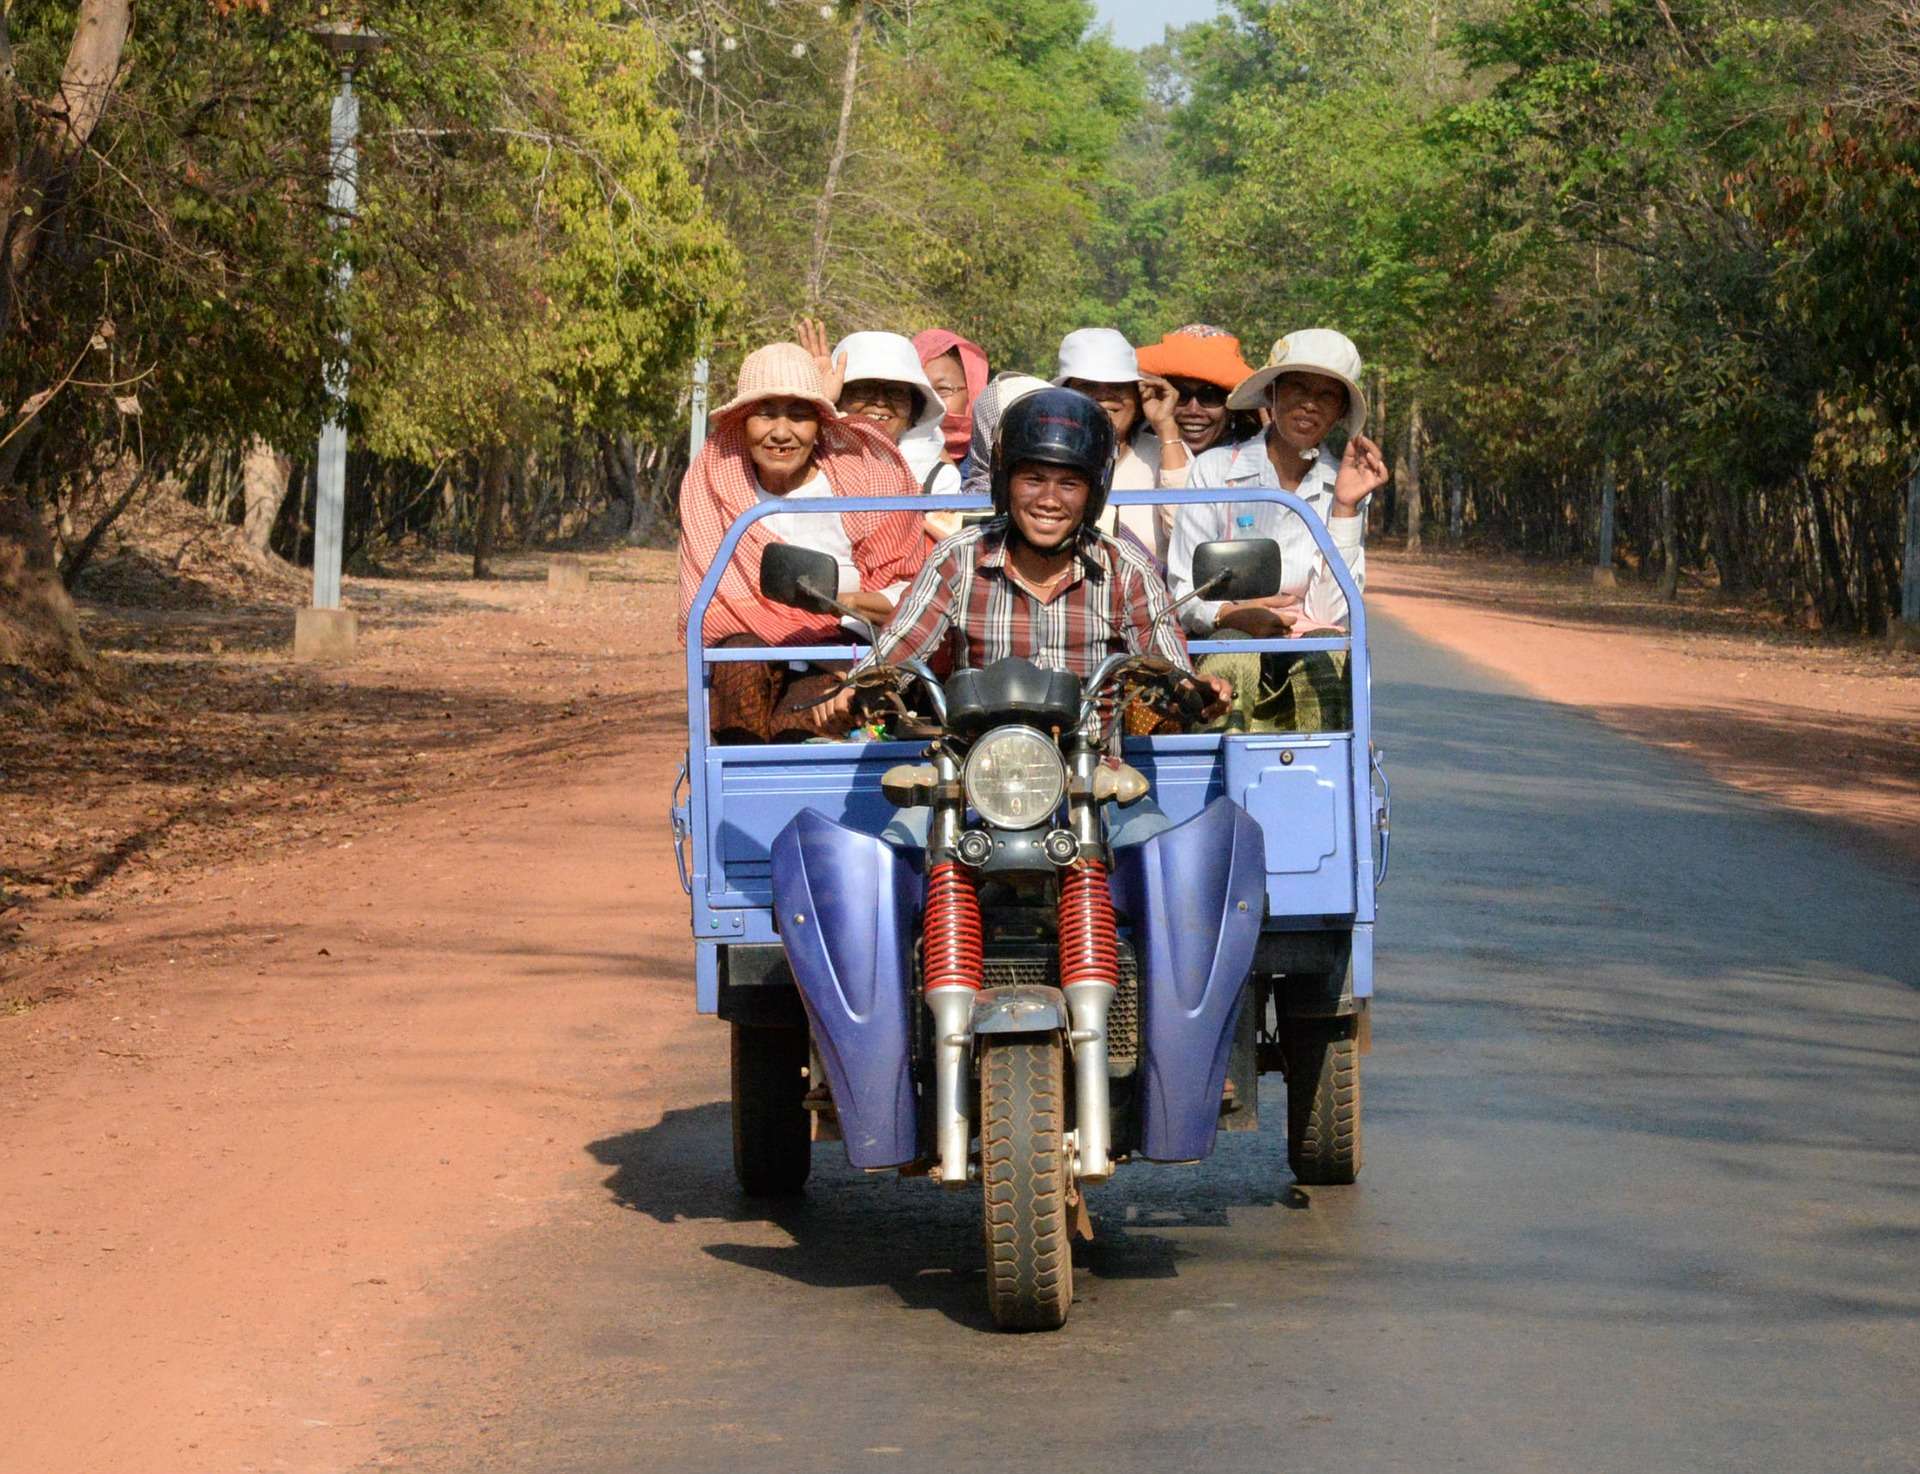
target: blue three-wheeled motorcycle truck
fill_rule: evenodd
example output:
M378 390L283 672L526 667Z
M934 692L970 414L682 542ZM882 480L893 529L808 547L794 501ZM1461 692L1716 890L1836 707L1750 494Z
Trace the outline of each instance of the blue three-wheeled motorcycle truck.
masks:
M1130 1162L1191 1163L1211 1155L1217 1131L1258 1129L1258 1075L1285 1076L1288 1162L1302 1184L1351 1183L1361 1166L1360 1071L1373 986L1375 891L1387 868L1388 790L1371 742L1366 620L1360 593L1317 515L1284 491L1115 492L1115 503L1274 500L1304 518L1349 602L1347 635L1286 640L1193 641L1191 651L1345 656L1350 729L1124 736L1117 714L1131 701L1196 707L1191 681L1149 658L1115 655L1085 680L1014 659L940 677L918 661L863 671L858 684L887 716L877 739L721 746L710 741L707 694L712 667L728 660L847 663L850 646L703 648L703 614L742 531L768 513L925 510L922 498L835 499L753 508L731 527L692 607L687 658L688 756L671 814L696 947L697 1008L730 1024L734 1167L749 1195L793 1194L807 1181L813 1141L841 1139L852 1165L982 1192L990 1311L1003 1328L1062 1325L1072 1299L1071 1233L1087 1224L1084 1193ZM1279 587L1278 547L1261 540L1204 545L1195 556L1194 583L1212 598L1257 598ZM830 557L778 546L763 561L762 592L785 603L826 610L835 591ZM1156 825L1128 824L1138 804L1160 810Z

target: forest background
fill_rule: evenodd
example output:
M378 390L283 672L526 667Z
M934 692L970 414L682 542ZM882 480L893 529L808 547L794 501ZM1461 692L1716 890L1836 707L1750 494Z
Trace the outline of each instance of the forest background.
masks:
M326 211L333 62L312 29L343 15L307 0L3 0L0 55L0 678L40 692L90 665L70 599L107 531L149 496L186 496L280 558L311 560L313 449L326 408L322 366L350 330L348 568L376 566L411 547L459 548L482 575L496 545L592 536L671 541L698 357L723 393L742 354L814 311L834 330L949 326L985 344L996 366L1048 371L1065 329L1111 323L1140 343L1197 319L1236 331L1256 363L1273 337L1304 326L1337 325L1361 344L1395 481L1374 509L1376 531L1452 539L1621 567L1665 586L1694 576L1826 628L1879 633L1896 617L1920 539L1904 510L1920 444L1920 0L1239 0L1138 54L1113 45L1085 0L366 0L344 15L385 37L361 65L360 208L344 230ZM350 292L332 289L341 252L354 268Z

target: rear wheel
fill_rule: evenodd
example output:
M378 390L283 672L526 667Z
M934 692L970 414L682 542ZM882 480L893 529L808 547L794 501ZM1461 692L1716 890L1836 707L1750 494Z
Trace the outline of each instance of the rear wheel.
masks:
M732 1149L735 1172L742 1189L750 1196L788 1196L799 1192L809 1176L811 1164L811 1125L803 1100L807 1086L808 1034L805 1028L753 1026L735 1022L731 1026Z
M1058 1038L990 1040L981 1051L981 1140L989 1307L997 1327L1007 1330L1054 1330L1065 1323L1072 1298L1072 1266L1067 1214L1069 1164L1065 1144L1065 1095L1062 1047Z
M1289 1163L1298 1182L1308 1186L1350 1184L1356 1180L1361 1164L1361 1091L1359 1046L1355 1019L1349 1018L1291 1024L1283 1038L1287 1099Z

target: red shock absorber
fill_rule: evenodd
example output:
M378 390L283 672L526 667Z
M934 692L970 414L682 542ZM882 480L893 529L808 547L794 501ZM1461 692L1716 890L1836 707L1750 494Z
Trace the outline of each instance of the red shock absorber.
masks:
M958 862L949 860L935 865L928 878L923 929L923 985L926 990L956 985L978 990L984 985L983 933L976 878Z
M1079 983L1101 982L1117 987L1118 975L1118 942L1107 869L1103 861L1085 857L1067 869L1061 879L1059 908L1060 982L1063 988Z

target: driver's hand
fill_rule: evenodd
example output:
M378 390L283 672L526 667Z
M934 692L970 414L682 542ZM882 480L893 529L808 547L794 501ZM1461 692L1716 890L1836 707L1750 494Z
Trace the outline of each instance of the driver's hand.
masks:
M857 693L857 686L848 683L826 701L804 713L807 725L818 734L826 736L837 735L850 727L853 708Z

